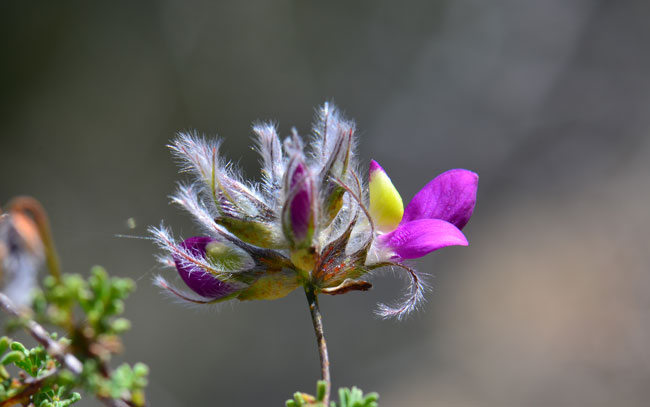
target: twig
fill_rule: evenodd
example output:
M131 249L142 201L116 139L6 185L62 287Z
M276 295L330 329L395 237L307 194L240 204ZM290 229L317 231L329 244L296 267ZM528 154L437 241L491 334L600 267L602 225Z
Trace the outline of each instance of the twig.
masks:
M25 327L32 337L39 343L45 347L46 351L62 365L76 375L81 375L83 368L81 361L73 355L67 352L58 342L54 341L43 327L35 321L31 319L26 320ZM0 307L7 313L12 316L23 319L25 318L9 298L4 294L0 292ZM121 399L115 399L98 396L98 399L105 405L109 407L130 407L130 404ZM0 407L5 405L3 403Z
M310 285L306 285L305 290L308 302L317 342L319 353L321 369L321 379L327 383L327 387L323 403L324 406L329 406L331 383L328 352L323 330L322 317L320 313L317 296L315 292L314 287Z
M4 400L0 403L0 407L7 407L16 405L20 403L24 405L29 401L30 397L38 391L44 383L44 382L52 377L59 372L56 368L50 371L46 374L42 376L37 378L33 378L26 380L24 384L26 386L19 393L8 399Z
M105 397L98 397L100 396L96 397L105 405L108 407L131 407L131 404L128 403L121 399L116 399Z
M62 365L76 375L81 375L83 368L82 363L75 356L68 353L65 350L60 344L52 339L48 333L42 326L32 319L28 319L25 324L25 327L33 338L39 343L45 347L46 351ZM18 318L25 318L10 299L4 294L0 292L0 306L9 314Z

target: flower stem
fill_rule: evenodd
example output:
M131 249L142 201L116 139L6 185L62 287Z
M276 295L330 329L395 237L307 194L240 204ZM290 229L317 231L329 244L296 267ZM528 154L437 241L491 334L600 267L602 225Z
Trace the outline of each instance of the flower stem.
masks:
M305 290L311 315L314 329L316 336L319 353L321 369L321 379L326 382L327 387L323 401L323 406L329 406L331 383L328 352L323 329L322 318L318 303L318 299L313 286L309 285L305 285Z

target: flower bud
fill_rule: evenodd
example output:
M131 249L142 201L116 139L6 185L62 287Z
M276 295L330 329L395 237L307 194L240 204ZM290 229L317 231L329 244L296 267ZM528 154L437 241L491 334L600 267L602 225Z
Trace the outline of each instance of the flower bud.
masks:
M175 254L173 257L178 273L187 286L196 293L207 298L217 298L222 297L236 291L235 287L218 279L216 275L182 258L182 254ZM214 244L221 244L212 238L203 236L198 236L189 238L180 243L179 246L193 256L200 258L208 258L218 252ZM208 253L210 249L210 256Z
M312 237L314 233L314 200L313 181L307 168L301 161L293 167L293 171L287 174L287 199L283 216L283 231L290 245L292 262L299 268L303 270L309 270L313 267L315 251L312 246Z
M354 127L353 123L341 122L334 132L336 136L331 152L324 152L324 155L330 154L321 173L322 184L321 187L321 196L323 200L323 218L321 221L323 227L328 226L338 214L343 205L343 196L346 190L334 180L339 179L344 179L349 167L350 161L352 154L352 139L354 132Z
M290 199L289 204L290 228L291 238L296 246L300 246L304 242L311 237L313 230L313 223L314 219L312 208L313 201L311 180L304 165L301 163L296 166L291 178Z
M375 226L378 231L383 232L389 232L397 228L403 218L404 208L402 198L381 166L376 161L371 160L369 171L369 194L370 206L369 210Z

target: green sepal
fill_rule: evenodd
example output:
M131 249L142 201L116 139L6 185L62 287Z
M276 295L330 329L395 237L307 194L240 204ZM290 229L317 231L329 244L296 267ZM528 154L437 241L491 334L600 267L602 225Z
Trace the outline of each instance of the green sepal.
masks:
M336 217L340 211L343 205L343 198L345 193L345 189L339 185L331 182L327 182L329 183L328 187L332 189L326 196L324 200L324 213L325 217L324 222L322 226L327 227Z
M279 248L278 242L276 240L272 228L269 224L252 220L241 219L230 217L221 216L214 219L216 223L226 228L231 233L244 242L263 248Z
M290 256L293 265L297 267L300 271L306 273L300 273L306 278L308 278L308 273L313 270L316 262L316 253L314 247L309 247L307 248L303 248L295 249L291 251Z
M245 251L237 247L218 241L214 241L206 244L206 257L216 269L226 272L233 272L245 270L252 268L255 263L249 254Z
M240 300L272 300L282 298L300 286L298 275L294 270L283 269L279 271L271 270L267 271L250 286L240 293L237 297Z

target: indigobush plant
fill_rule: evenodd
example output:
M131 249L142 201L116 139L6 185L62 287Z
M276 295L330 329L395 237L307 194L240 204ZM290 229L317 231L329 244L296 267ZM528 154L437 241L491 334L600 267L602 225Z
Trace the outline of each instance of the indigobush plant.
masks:
M426 286L422 278L407 262L444 247L469 244L461 231L471 216L475 205L478 177L474 172L461 169L450 170L433 179L404 207L402 198L381 166L375 161L370 162L367 185L361 175L355 152L355 123L343 118L335 107L326 103L318 112L311 136L306 145L295 129L282 143L273 124L259 124L253 126L262 160L262 183L246 182L230 163L224 160L219 153L220 141L182 132L170 147L182 164L183 170L192 174L193 181L180 184L172 200L193 216L201 231L200 235L177 241L166 226L150 228L155 240L165 253L159 257L163 265L175 268L189 290L176 287L160 275L156 281L158 285L183 300L198 304L212 304L232 299L245 300L271 300L283 297L301 286L305 290L318 343L324 389L320 398L294 398L294 402L328 406L330 397L329 361L318 302L318 294L335 295L353 291L367 291L372 285L363 278L378 268L391 267L406 271L410 279L409 291L402 303L393 306L379 305L378 316L402 319L421 304ZM366 405L358 391L340 393L348 396L340 405Z

